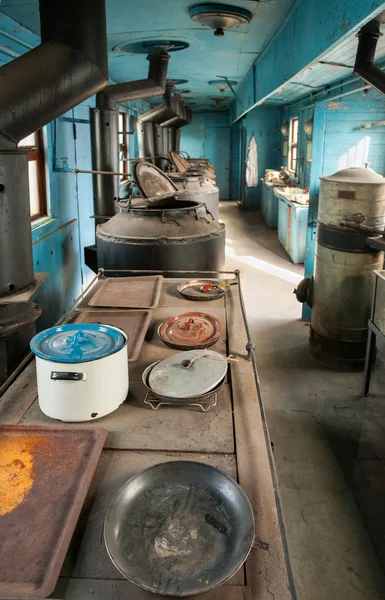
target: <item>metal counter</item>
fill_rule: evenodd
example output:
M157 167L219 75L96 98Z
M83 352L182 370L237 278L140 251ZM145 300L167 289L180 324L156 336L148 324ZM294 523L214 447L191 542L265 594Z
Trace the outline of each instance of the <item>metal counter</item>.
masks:
M253 506L256 524L256 544L245 564L226 585L198 597L204 600L291 600L296 598L289 561L277 481L253 346L250 339L240 285L231 287L223 298L208 302L191 302L181 297L175 288L182 279L164 279L159 305L152 313L152 320L137 361L129 364L130 378L130 392L127 401L110 415L82 426L102 427L108 430L107 440L68 552L53 598L57 600L159 600L165 597L146 592L126 581L113 565L105 548L102 531L107 507L122 485L132 476L147 467L165 461L184 459L206 462L223 470L238 481L248 496ZM225 333L211 349L237 356L238 362L231 363L226 383L218 393L218 404L206 413L193 408L164 407L154 412L144 404L145 389L141 380L142 370L151 363L176 352L163 344L157 336L157 327L164 319L185 312L189 309L211 313L221 321ZM72 425L51 420L40 412L38 403L34 359L19 375L0 399L0 424L48 425L68 427ZM84 308L95 289L94 284L77 308ZM231 275L239 278L239 272L227 272L226 279Z

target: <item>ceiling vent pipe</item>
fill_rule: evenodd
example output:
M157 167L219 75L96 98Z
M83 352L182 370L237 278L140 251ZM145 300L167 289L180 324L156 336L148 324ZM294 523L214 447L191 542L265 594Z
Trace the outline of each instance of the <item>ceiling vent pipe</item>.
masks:
M108 70L106 30L105 0L70 0L60 3L49 0L40 0L41 44L27 53L0 68L1 79L0 94L0 148L15 147L20 140L52 121L106 86L108 82Z
M176 94L174 80L167 80L163 96L163 102L147 111L139 116L139 121L143 123L149 122L157 124L160 124L164 121L176 116Z
M357 35L359 39L355 64L353 73L380 92L385 94L385 74L374 62L377 43L379 38L382 34L380 31L380 22L375 19L366 24Z
M169 54L158 46L157 50L147 56L149 63L148 78L146 79L109 85L100 93L96 97L96 108L91 110L91 132L92 170L97 171L118 172L119 168L118 141L118 115L117 104L119 103L161 95L165 93ZM93 192L95 224L100 224L117 213L117 201L119 197L119 177L115 175L111 176L103 174L93 174Z
M165 91L167 75L168 63L170 56L166 51L159 50L157 53L150 54L146 57L150 64L149 65L148 78L146 79L115 84L105 87L102 93L97 95L97 107L102 108L116 108L116 104L129 101L163 95Z

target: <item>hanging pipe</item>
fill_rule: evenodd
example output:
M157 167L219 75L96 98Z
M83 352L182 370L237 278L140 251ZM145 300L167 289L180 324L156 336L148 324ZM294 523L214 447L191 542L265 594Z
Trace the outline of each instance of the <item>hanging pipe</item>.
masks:
M380 31L380 22L374 19L361 28L357 36L359 40L358 45L356 59L353 73L362 79L383 94L385 94L385 73L374 63L377 44L378 40L382 35Z

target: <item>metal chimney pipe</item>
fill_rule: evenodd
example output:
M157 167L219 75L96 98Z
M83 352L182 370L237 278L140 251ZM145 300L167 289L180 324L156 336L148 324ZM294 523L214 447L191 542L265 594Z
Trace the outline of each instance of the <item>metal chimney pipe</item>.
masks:
M97 107L102 108L116 108L116 103L126 102L137 99L142 99L155 96L163 95L165 90L169 57L166 51L158 54L150 54L146 57L150 64L149 65L148 78L146 79L115 84L105 87L102 93L97 95Z
M163 102L159 105L152 108L146 112L139 116L139 121L144 122L149 122L157 124L161 124L162 122L171 118L175 117L176 113L175 90L174 84L173 80L168 80L166 86L163 98Z
M146 57L149 62L148 79L122 83L106 86L103 91L96 96L96 108L91 110L92 170L119 172L118 163L119 162L117 133L118 129L118 114L117 103L146 98L163 94L165 89L169 56L165 51L157 54L150 54ZM119 197L119 176L107 176L93 174L94 212L95 217L112 217L117 211L116 201ZM154 156L154 151L153 141L151 148L144 149L149 132L147 128L145 137L138 124L139 157L143 151L145 156ZM95 225L101 221L96 218Z
M357 35L359 39L355 64L353 73L362 79L367 83L385 95L385 73L378 67L374 64L377 43L379 38L382 34L380 31L380 22L377 20L372 20L363 27Z
M41 44L27 53L0 68L1 81L0 92L0 148L15 147L20 140L52 121L106 86L108 82L105 0L69 0L64 3L58 3L51 0L40 0Z
M137 125L138 142L139 158L145 158L149 162L154 163L154 159L149 157L155 157L154 131L154 127L153 123L149 122L142 123L139 119Z

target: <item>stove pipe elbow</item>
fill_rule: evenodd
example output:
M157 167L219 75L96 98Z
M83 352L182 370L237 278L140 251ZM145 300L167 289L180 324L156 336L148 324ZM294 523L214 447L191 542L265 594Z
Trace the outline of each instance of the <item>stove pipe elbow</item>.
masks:
M380 22L377 20L373 20L363 26L357 35L359 40L358 45L356 58L353 73L383 94L385 93L385 73L374 63L376 48L378 40L382 35L380 31Z

